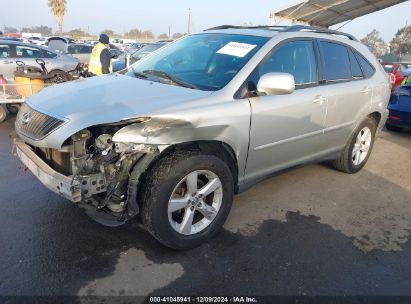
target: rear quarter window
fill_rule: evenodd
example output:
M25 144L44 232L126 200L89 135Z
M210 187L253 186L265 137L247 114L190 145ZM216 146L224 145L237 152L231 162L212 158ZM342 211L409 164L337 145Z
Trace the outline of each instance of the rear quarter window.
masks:
M45 56L47 58L53 58L57 57L57 54L46 50L44 50Z
M348 49L350 62L351 64L351 69L352 75L354 79L361 79L364 77L363 74L362 69L356 57L351 49Z
M356 54L355 54L362 68L364 74L366 78L369 78L373 76L376 70L375 69L370 62L363 57L363 56L356 52Z

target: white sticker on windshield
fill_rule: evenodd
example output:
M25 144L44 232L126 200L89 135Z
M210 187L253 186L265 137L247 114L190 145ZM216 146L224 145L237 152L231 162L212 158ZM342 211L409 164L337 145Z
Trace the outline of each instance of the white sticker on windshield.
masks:
M247 44L235 42L230 42L219 50L218 49L217 53L222 54L243 58L245 56L252 50L257 46L255 45Z

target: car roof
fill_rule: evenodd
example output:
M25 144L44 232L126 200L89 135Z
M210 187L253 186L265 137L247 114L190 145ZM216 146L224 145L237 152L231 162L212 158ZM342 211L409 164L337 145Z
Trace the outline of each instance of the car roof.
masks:
M0 38L0 42L3 43L11 44L16 45L21 45L31 47L35 47L44 50L54 52L54 51L48 48L41 45L34 44L30 43L23 42L21 41L9 40L5 40Z
M258 36L270 38L271 38L278 34L278 32L273 31L269 31L261 29L238 29L235 28L231 29L225 29L209 30L205 31L205 32L213 34L230 34L239 35Z
M71 43L67 45L70 46L77 45L82 46L89 46L94 47L94 45L86 43Z

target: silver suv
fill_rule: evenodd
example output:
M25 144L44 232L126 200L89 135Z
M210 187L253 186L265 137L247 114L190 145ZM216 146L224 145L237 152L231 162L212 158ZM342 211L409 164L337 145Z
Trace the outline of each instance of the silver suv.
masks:
M16 120L16 151L21 160L46 187L81 206L94 220L108 226L118 226L135 217L153 236L166 246L178 249L193 248L216 234L222 227L229 213L234 196L277 171L297 165L315 161L332 161L337 169L347 173L356 173L364 167L370 155L376 135L385 122L390 91L390 80L379 63L367 48L350 35L325 29L302 26L280 27L248 27L222 26L184 37L156 51L121 73L72 82L45 89L31 98L20 111Z

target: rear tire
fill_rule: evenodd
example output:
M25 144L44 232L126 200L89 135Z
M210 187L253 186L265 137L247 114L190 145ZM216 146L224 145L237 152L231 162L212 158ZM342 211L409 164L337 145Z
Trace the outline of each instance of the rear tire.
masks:
M143 226L161 243L170 248L181 250L191 249L198 246L218 233L221 229L228 215L232 205L234 190L233 178L229 168L223 161L213 155L203 155L196 151L176 151L159 160L148 172L142 184L141 207L141 218Z
M351 136L342 153L339 159L338 159L333 162L333 166L338 170L346 173L353 174L357 173L364 167L368 160L371 154L375 140L375 136L377 127L377 124L375 120L369 117L367 117L359 126Z
M2 122L6 120L8 116L9 113L8 112L7 108L5 104L0 104L0 122Z

